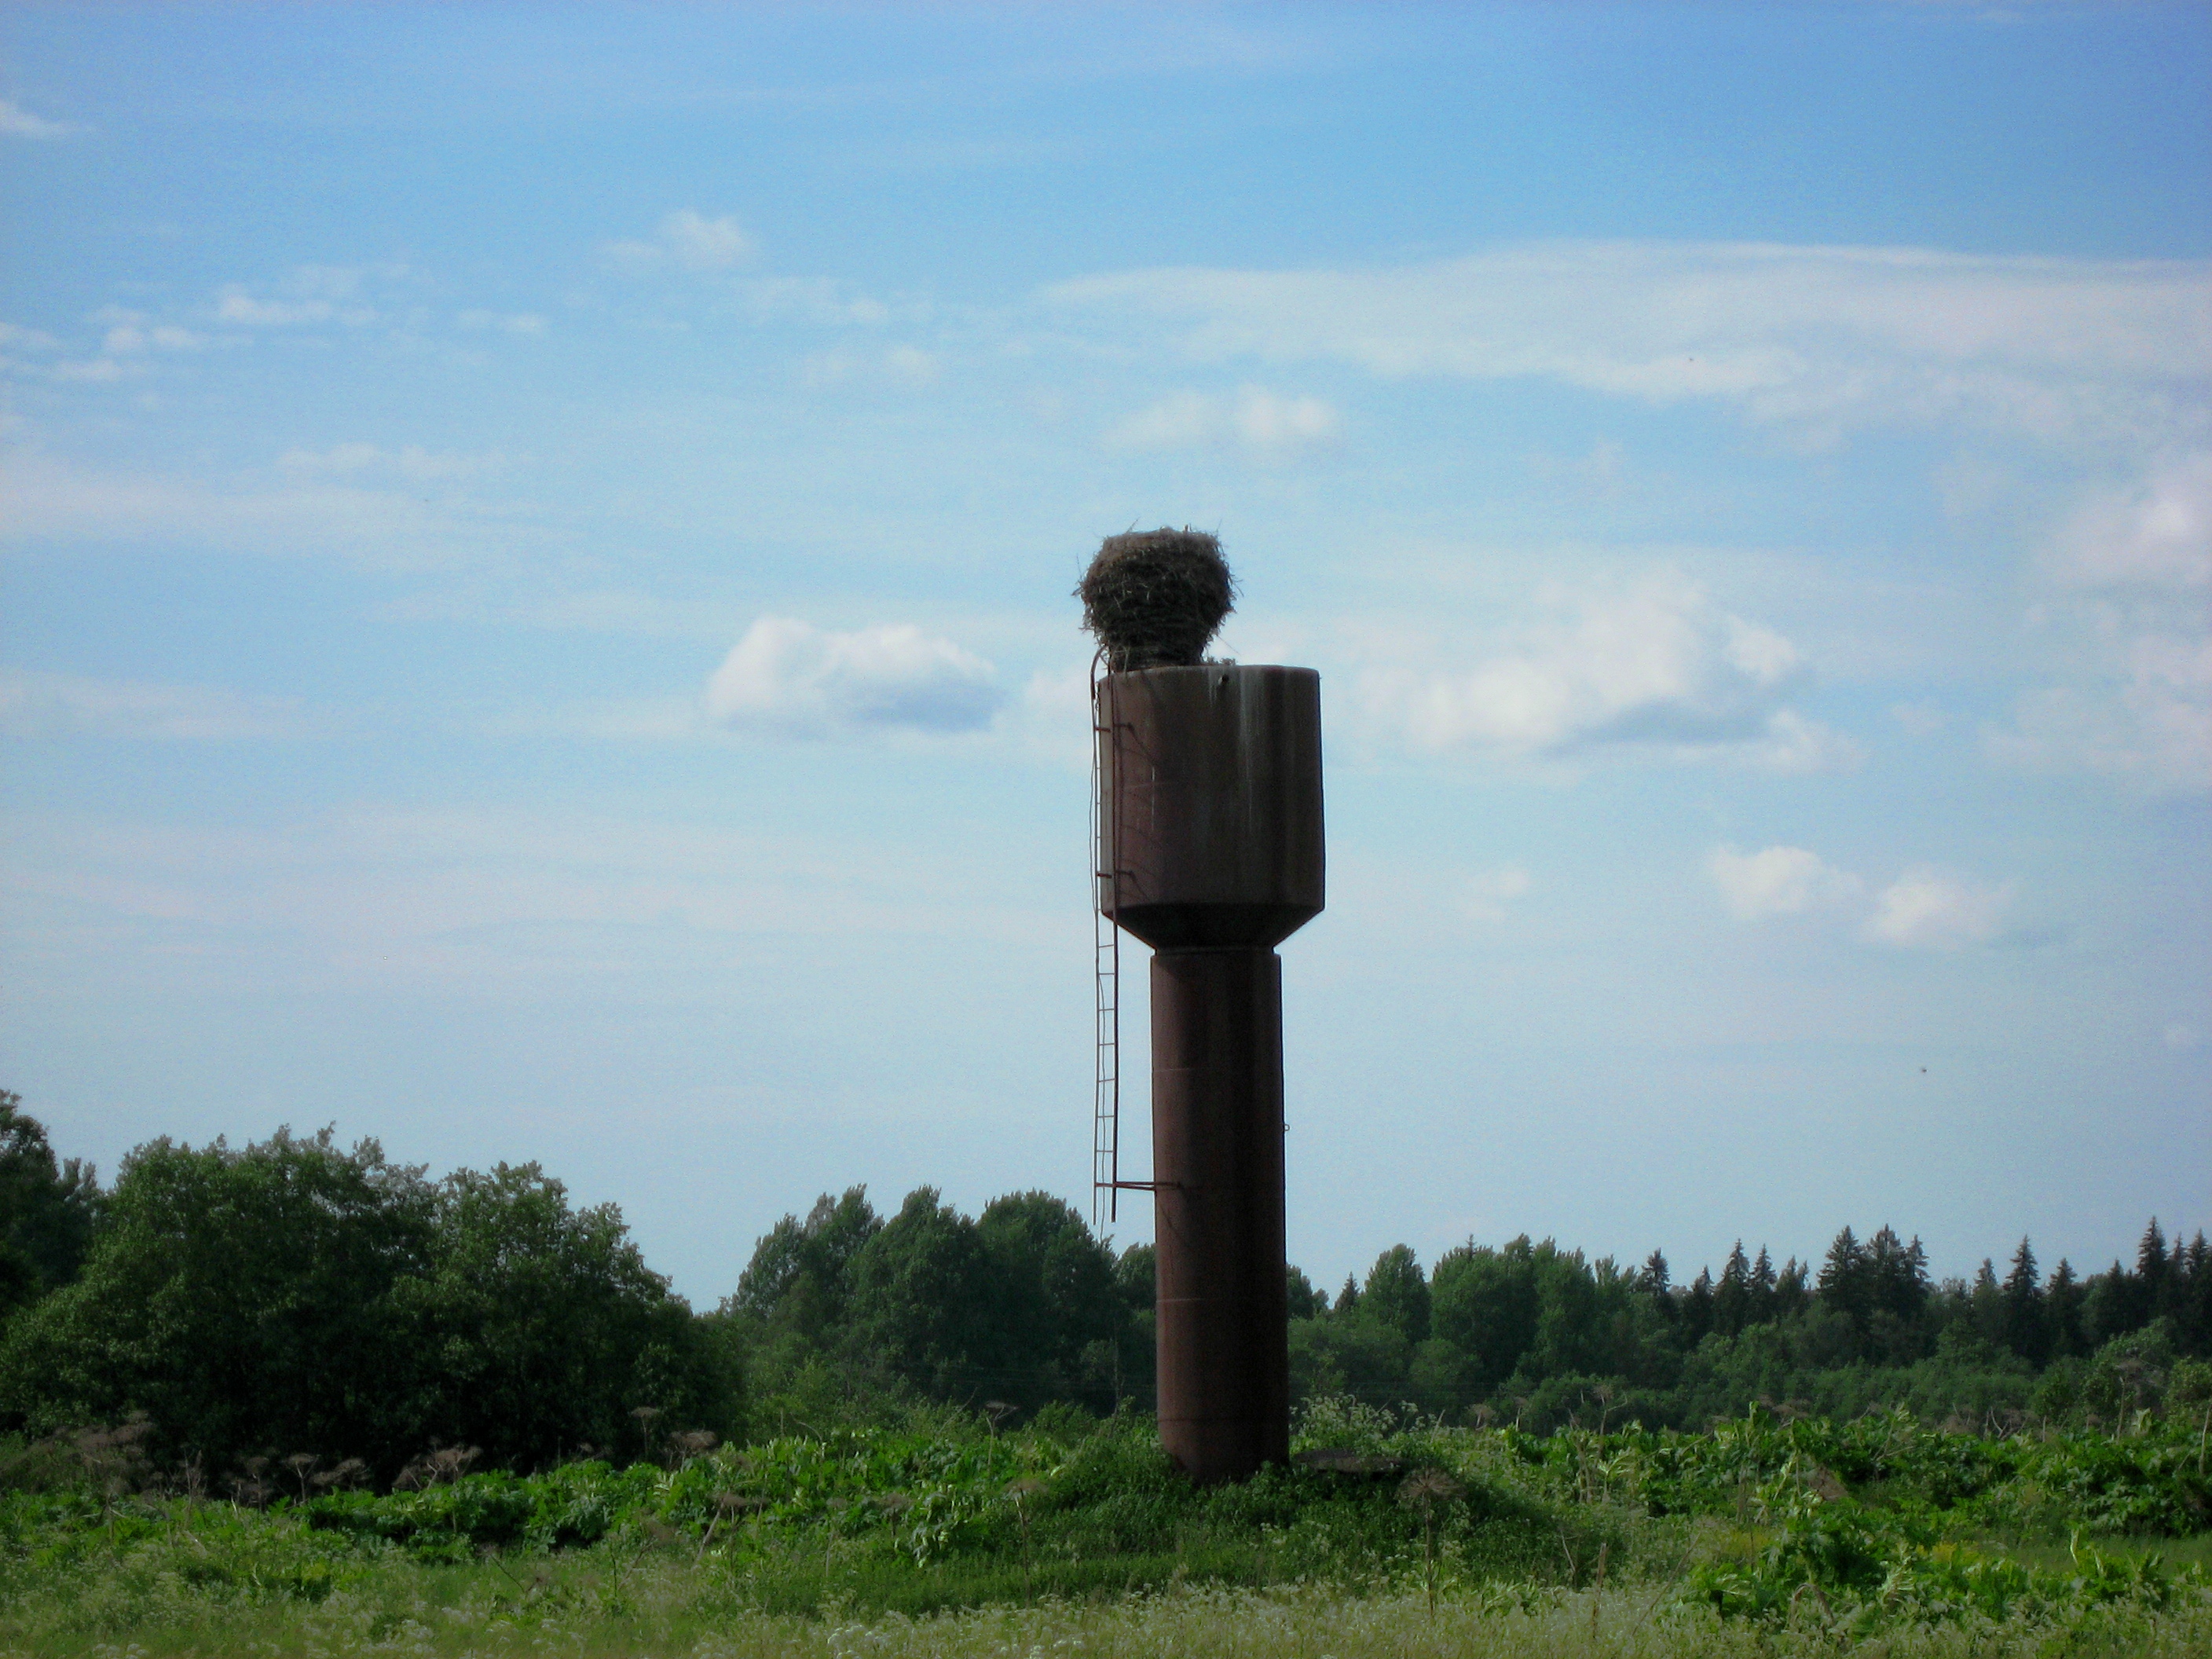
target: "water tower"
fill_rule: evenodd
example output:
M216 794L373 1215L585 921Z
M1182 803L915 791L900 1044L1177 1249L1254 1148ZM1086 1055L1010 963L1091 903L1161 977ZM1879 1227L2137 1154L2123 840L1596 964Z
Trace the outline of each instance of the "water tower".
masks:
M1164 1449L1200 1483L1242 1479L1288 1455L1289 1415L1280 961L1273 948L1324 908L1319 675L1310 669L1201 661L1202 651L1233 602L1233 583L1212 537L1164 530L1109 538L1079 590L1101 651L1093 690L1097 757L1097 905L1110 958L1103 965L1097 1186L1109 1196L1131 1188L1152 1191L1156 1219L1158 1422ZM1118 1167L1118 928L1151 945L1152 1179L1122 1182Z

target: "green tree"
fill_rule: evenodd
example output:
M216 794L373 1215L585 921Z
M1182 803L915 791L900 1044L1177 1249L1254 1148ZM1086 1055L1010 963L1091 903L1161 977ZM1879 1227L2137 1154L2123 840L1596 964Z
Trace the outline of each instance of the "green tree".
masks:
M2001 1333L2004 1346L2039 1366L2049 1358L2051 1345L2038 1267L2028 1239L2023 1237L2000 1291L2002 1301Z
M501 1165L488 1173L458 1170L435 1189L430 1267L396 1286L395 1297L414 1328L417 1352L412 1415L418 1442L478 1445L492 1462L517 1468L557 1462L587 1443L617 1455L649 1455L659 1434L694 1426L726 1432L735 1419L734 1387L688 1306L644 1262L614 1204L573 1208L562 1184L535 1164Z
M76 1275L89 1249L102 1200L93 1167L75 1158L58 1164L43 1124L21 1110L21 1096L0 1089L0 1322L15 1310L70 1282Z
M2051 1275L2045 1289L2045 1331L2051 1354L2057 1358L2080 1355L2087 1352L2083 1334L2083 1290L2069 1261L2063 1257Z
M977 1233L997 1285L999 1364L1006 1374L999 1397L1031 1410L1054 1400L1079 1400L1103 1413L1114 1407L1115 1359L1131 1322L1117 1283L1115 1259L1071 1205L1048 1193L1033 1191L1005 1195L992 1201L977 1218Z
M1815 1282L1815 1292L1827 1307L1848 1318L1855 1327L1863 1330L1873 1308L1872 1287L1866 1254L1850 1226L1844 1226L1832 1242Z
M883 1225L866 1198L865 1186L854 1186L833 1200L826 1193L819 1196L804 1220L787 1213L757 1244L736 1291L724 1304L724 1310L816 1335L835 1328L845 1317L849 1294L848 1273L851 1258Z
M1418 1259L1409 1247L1399 1243L1382 1252L1370 1268L1358 1303L1359 1316L1380 1322L1398 1332L1410 1346L1427 1340L1431 1333L1431 1291Z
M328 1128L307 1139L282 1130L270 1140L235 1151L222 1139L197 1149L161 1139L136 1149L125 1162L81 1276L13 1321L0 1347L0 1412L36 1431L145 1411L168 1450L195 1449L216 1466L258 1449L392 1458L411 1451L416 1333L394 1299L395 1286L427 1268L433 1243L433 1197L418 1169L390 1164L373 1139L341 1152Z
M1502 1384L1536 1340L1541 1308L1537 1280L1535 1249L1525 1234L1498 1249L1468 1243L1439 1257L1431 1280L1432 1329L1472 1362L1474 1386L1485 1395Z
M924 1186L909 1194L897 1213L854 1255L851 1268L853 1304L848 1353L854 1363L939 1400L973 1401L1004 1397L1000 1389L1006 1383L1000 1286L975 1223L940 1200L938 1188Z
M1115 1273L1116 1285L1124 1302L1132 1312L1150 1315L1157 1306L1157 1252L1154 1244L1140 1243L1129 1246L1116 1260Z
M1725 1336L1734 1336L1752 1322L1753 1294L1752 1266L1739 1238L1732 1248L1714 1293L1714 1328Z
M1412 1386L1409 1376L1410 1346L1398 1328L1379 1321L1357 1317L1298 1321L1290 1327L1289 1341L1291 1385L1294 1397L1309 1398L1317 1395L1348 1395L1370 1404L1395 1407L1408 1399Z
M1869 1311L1886 1312L1897 1321L1910 1322L1917 1320L1923 1310L1930 1289L1924 1249L1917 1235L1907 1243L1889 1226L1884 1225L1868 1243L1864 1261Z

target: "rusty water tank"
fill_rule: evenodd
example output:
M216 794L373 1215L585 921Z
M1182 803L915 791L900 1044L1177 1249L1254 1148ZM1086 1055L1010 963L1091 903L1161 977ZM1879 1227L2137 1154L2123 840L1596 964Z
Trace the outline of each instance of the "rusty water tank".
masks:
M1288 1456L1289 1413L1280 962L1273 948L1324 908L1324 873L1319 675L1310 669L1201 663L1109 674L1097 682L1102 816L1098 908L1156 951L1151 970L1154 1204L1156 1223L1158 1419L1164 1449L1199 1482L1242 1479Z

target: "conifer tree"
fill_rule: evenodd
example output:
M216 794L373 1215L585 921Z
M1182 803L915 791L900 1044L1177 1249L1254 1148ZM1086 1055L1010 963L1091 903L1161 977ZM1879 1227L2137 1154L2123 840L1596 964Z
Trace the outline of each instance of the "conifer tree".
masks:
M1692 1284L1684 1302L1682 1325L1685 1338L1693 1346L1714 1327L1714 1285L1709 1269L1702 1267L1698 1275Z
M1778 1276L1766 1245L1763 1244L1753 1264L1751 1282L1751 1317L1753 1322L1771 1322L1777 1315Z
M1809 1268L1792 1256L1786 1262L1776 1281L1774 1295L1775 1317L1782 1319L1794 1318L1803 1310L1811 1297L1808 1287Z
M2051 1354L2055 1357L2078 1355L2087 1351L2083 1333L2083 1289L2069 1260L2063 1258L2048 1279L2045 1291L2045 1326Z
M1869 1310L1866 1255L1850 1226L1844 1226L1832 1243L1814 1285L1822 1303L1863 1328Z
M1733 1246L1713 1296L1713 1328L1727 1337L1735 1335L1749 1322L1752 1296L1750 1264L1740 1238Z
M2003 1304L2002 1329L2004 1345L2039 1367L2048 1358L2050 1343L2044 1299L2037 1266L2029 1240L2024 1237L2012 1260L2010 1269L2001 1291Z

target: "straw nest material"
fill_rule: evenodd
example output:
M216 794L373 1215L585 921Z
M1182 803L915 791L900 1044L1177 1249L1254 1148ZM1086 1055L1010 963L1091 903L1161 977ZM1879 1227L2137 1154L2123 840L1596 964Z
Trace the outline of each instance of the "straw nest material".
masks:
M1075 592L1085 606L1085 625L1101 641L1109 672L1198 664L1207 643L1234 606L1236 584L1215 537L1202 532L1163 528L1149 532L1130 532L1107 538Z

